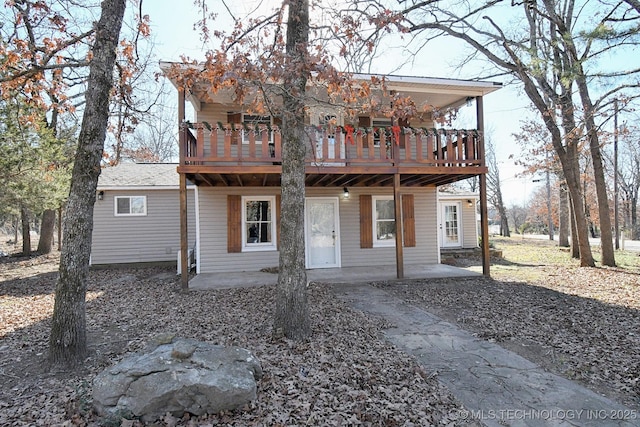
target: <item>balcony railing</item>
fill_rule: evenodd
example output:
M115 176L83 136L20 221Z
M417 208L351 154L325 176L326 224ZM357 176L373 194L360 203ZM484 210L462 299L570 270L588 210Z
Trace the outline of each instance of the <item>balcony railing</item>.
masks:
M320 167L381 166L435 167L442 168L463 167L467 168L484 166L484 149L482 137L477 130L450 130L401 127L373 128L354 128L347 126L330 129L307 126L306 130L307 148L306 165ZM212 127L204 123L185 123L182 127L180 165L236 166L265 165L279 165L282 161L282 140L280 130L276 127L269 128L265 125L252 129L241 125L221 124Z

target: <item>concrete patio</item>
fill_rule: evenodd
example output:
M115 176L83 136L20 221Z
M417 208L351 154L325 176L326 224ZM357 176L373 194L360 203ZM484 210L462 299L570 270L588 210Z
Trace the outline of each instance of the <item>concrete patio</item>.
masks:
M351 267L306 270L309 282L340 283L363 283L375 281L390 281L397 280L395 265L381 266ZM269 285L276 285L278 277L277 273L259 272L222 272L220 273L205 273L197 275L189 281L189 290L210 290ZM480 277L481 273L467 269L455 267L443 264L432 264L428 265L409 265L404 268L404 280L411 279L425 279L463 277Z

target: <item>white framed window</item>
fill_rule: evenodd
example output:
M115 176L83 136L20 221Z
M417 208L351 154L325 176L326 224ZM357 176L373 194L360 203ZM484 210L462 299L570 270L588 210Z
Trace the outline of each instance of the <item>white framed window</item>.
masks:
M147 200L146 196L116 196L114 199L114 212L115 216L147 216Z
M395 209L393 196L373 196L372 199L373 210L372 208L373 222L373 246L395 246L396 234Z
M242 217L243 251L273 250L277 250L276 235L275 204L275 196L248 196L242 198L243 213Z
M374 146L380 146L381 136L380 136L382 132L386 132L386 128L392 126L392 122L391 118L372 118L372 127L378 130L374 134ZM389 137L388 135L384 138L386 142Z
M318 125L321 129L317 133L317 137L320 142L323 137L325 129L327 131L327 135L332 144L335 139L335 129L338 124L338 120L337 115L333 114L321 113L318 116Z
M243 113L242 118L242 123L246 124L250 129L250 131L242 131L242 141L247 144L249 143L251 129L252 130L255 130L257 126L259 129L263 125L267 126L268 129L270 129L273 122L271 116L265 115L267 116ZM255 141L257 144L262 143L262 137L261 133L255 133ZM273 143L273 137L272 132L269 131L269 135L268 139L269 143Z

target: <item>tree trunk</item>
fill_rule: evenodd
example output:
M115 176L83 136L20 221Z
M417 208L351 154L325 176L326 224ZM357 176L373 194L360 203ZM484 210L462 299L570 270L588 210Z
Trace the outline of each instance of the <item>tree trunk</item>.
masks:
M57 282L49 348L49 360L52 365L64 367L73 367L82 362L87 353L85 300L93 222L93 211L96 195L97 180L100 173L100 163L103 153L109 110L109 101L116 51L125 8L127 0L103 0L101 7L101 15L96 30L86 94L86 101L72 175L71 186L64 221L63 246L60 261L59 278Z
M31 239L30 232L29 215L28 211L25 207L21 207L21 217L22 239L22 256L31 256Z
M579 251L580 265L583 267L594 267L595 265L589 241L586 212L582 203L575 201L580 201L582 197L579 162L578 156L579 138L575 131L578 128L575 121L573 100L570 91L566 90L560 100L562 126L565 134L564 139L556 140L554 139L553 143L561 163L563 175L572 201L573 213L576 228L573 234L577 236L577 247ZM566 143L566 148L562 147Z
M281 215L280 220L281 234L279 262L279 273L276 298L276 309L273 334L277 337L283 336L295 340L301 340L309 336L311 330L308 310L307 289L307 276L305 267L304 222L305 177L304 110L305 105L304 98L308 71L305 67L309 34L309 9L308 0L290 0L289 5L286 48L289 74L284 79L284 107L282 136Z
M495 193L495 197L497 200L496 207L500 216L501 222L501 235L505 237L510 237L510 232L508 222L508 218L505 206L504 205L501 189L499 183L499 177L497 181L498 183L497 188L494 189Z
M560 161L564 178L572 201L581 200L581 191L578 155L579 139L575 132L576 127L572 94L570 87L562 86L563 92L559 95L549 89L548 82L544 81L541 87L546 89L546 95L554 97L554 105L560 109L562 128L565 132L563 137L555 120L556 115L551 113L530 76L525 72L519 72L519 76L523 81L525 91L540 113L547 129L551 135L551 141ZM595 266L589 242L585 213L581 204L573 203L572 209L574 220L576 224L576 231L572 234L578 244L573 247L579 250L580 266Z
M571 229L571 252L572 258L579 259L580 257L579 245L578 240L576 226L573 204L570 197L569 197L570 213L569 217Z
M13 239L14 248L17 247L19 235L19 228L20 218L17 216L16 216L12 219L14 219L14 241Z
M613 239L612 227L605 175L597 128L593 117L594 107L590 98L588 87L583 73L580 73L576 79L585 112L585 123L588 136L597 196L600 228L601 254L601 264L607 266L616 266Z
M40 254L46 254L51 253L54 234L56 218L56 214L55 210L48 209L43 212L41 225L39 242L37 252Z
M638 228L637 221L637 199L632 199L631 208L630 210L631 236L632 239L636 240L640 239L640 229Z
M602 163L602 154L600 150L600 142L598 136L598 130L593 119L592 113L587 112L586 117L587 132L589 137L589 150L591 154L591 160L593 167L593 173L596 186L596 194L598 198L598 214L600 218L600 245L602 252L600 260L602 264L611 267L615 267L616 263L615 255L613 247L613 228L611 224L611 213L609 209L609 197L607 194L607 186L604 174L604 167ZM578 85L585 108L591 107L590 111L594 111L591 103L585 83L578 79Z
M61 251L62 245L62 217L63 211L62 206L58 208L57 221L57 229L58 239L57 243L58 247L58 251Z
M584 267L594 267L595 265L589 241L588 227L586 213L584 209L584 205L580 202L577 203L573 202L572 205L573 220L575 223L575 228L571 234L576 237L577 244L574 247L574 252L577 248L579 255L580 265ZM568 190L572 201L581 199L581 190L579 174L574 174L568 170L564 170L564 174L566 179ZM574 167L576 172L578 170L577 159L576 157Z
M569 203L568 198L567 189L565 184L561 184L559 191L559 239L558 237L560 247L569 247L569 227L570 229L569 220L570 222Z

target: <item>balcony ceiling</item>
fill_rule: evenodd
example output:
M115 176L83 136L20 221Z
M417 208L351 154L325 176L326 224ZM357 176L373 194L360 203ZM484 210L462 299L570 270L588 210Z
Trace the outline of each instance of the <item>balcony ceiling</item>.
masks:
M199 186L224 187L280 187L281 172L271 173L260 172L252 173L221 173L213 169L209 170L200 166L182 166L178 168L180 173L184 173L189 181ZM381 173L330 173L307 173L305 181L306 187L322 188L365 187L392 187L394 174L389 171L380 170ZM446 172L417 175L413 173L400 174L402 187L416 187L437 186L451 183L469 178L486 172L486 167L478 167L455 174Z
M478 96L484 96L501 88L502 84L497 82L461 80L453 79L389 75L385 77L387 90L396 92L403 96L409 96L420 107L440 109L455 108L464 105L469 100ZM229 89L219 91L214 94L206 82L199 82L194 85L188 99L198 111L202 103L215 103L227 105L231 107L238 104L234 101L233 90ZM321 101L327 99L326 90L318 87L311 87L307 90ZM159 65L165 74L171 69L172 63L163 62ZM354 76L357 80L369 81L373 75L359 74ZM389 95L384 95L378 90L378 97L382 103ZM175 79L171 78L172 83L177 87ZM380 75L375 77L384 77Z

